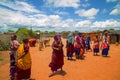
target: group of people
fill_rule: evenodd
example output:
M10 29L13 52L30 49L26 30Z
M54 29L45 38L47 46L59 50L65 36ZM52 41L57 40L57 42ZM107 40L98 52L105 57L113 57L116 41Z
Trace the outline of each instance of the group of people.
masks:
M85 47L86 49L85 40L84 41L83 37L81 33L79 33L74 37L73 33L70 33L67 37L66 43L67 53L68 60L72 60L73 54L75 51L76 59L82 58L81 59L83 58L83 54L85 53Z
M14 33L11 37L10 48L10 80L24 80L22 79L30 80L31 68L31 59L29 50L28 39L27 38L23 38L23 42L21 45L16 39L17 37Z
M11 37L10 48L10 80L35 80L31 78L30 79L31 71L31 67L32 61L31 63L31 58L29 50L29 45L28 41L29 42L28 38L23 38L23 43L21 44L16 40L17 36L16 35L12 35ZM60 71L62 71L62 67L64 64L64 59L63 48L63 44L61 38L61 36L57 34L54 36L54 40L52 46L53 52L50 64L49 63L49 67L51 67L51 69L52 73L48 76L50 77L55 74L58 69L60 69Z
M84 59L85 50L86 51L90 50L94 52L93 53L94 56L98 55L99 51L101 50L99 50L101 47L102 51L102 56L108 56L108 53L110 45L109 46L110 41L110 37L108 36L108 32L106 32L108 31L104 32L104 36L102 37L102 41L100 45L100 40L98 35L95 35L93 39L93 48L91 48L91 44L90 46L91 42L90 36L89 34L86 38L86 41L84 38L82 34L80 33L78 33L75 37L73 33L69 33L67 37L66 44L67 58L68 60L72 60L74 58L72 58L74 53L75 53L76 59ZM61 72L62 70L62 68L64 64L64 60L63 45L62 40L60 35L58 34L57 33L54 37L54 40L52 45L52 49L53 49L51 61L49 65L50 68L51 66L51 69L52 73L48 76L50 77L54 75L58 70L59 68Z
M110 47L110 36L108 35L108 31L105 31L103 36L102 37L100 41L100 36L99 35L95 35L93 38L93 55L96 56L97 56L100 51L101 48L102 52L101 50L102 54L102 56L108 56L108 52ZM92 49L90 47L90 44L89 44L85 44L88 45L88 49ZM87 40L86 38L86 42L88 43ZM89 38L90 38L90 37L89 36ZM89 41L89 40L88 39L88 41Z
M73 33L70 33L67 37L67 42L66 40L67 45L66 46L67 50L67 54L68 60L72 60L73 54L74 53L75 53L76 59L84 59L85 50L86 51L90 51L88 50L93 51L93 55L96 56L97 56L100 51L101 48L102 50L102 56L107 56L108 54L109 49L110 45L110 38L107 31L105 31L104 34L103 38L102 36L101 45L100 42L100 38L98 34L95 35L92 40L93 41L92 45L93 43L92 49L91 47L90 43L91 45L91 39L89 33L86 38L85 40L84 36L80 33L79 33L75 36L74 37Z
M27 80L31 80L30 76L31 72L31 59L29 49L28 39L26 38L23 39L23 44L18 44L20 43L16 40L17 36L16 35L12 35L11 37L10 54L10 79L13 80L20 80L24 79ZM91 52L92 50L94 55L98 55L100 47L102 48L102 56L107 56L108 54L109 49L110 45L109 46L110 41L110 37L109 37L107 32L105 32L104 37L103 35L101 46L100 43L99 37L97 34L93 39L93 50L91 47L90 37L88 34L86 41L81 33L78 33L78 34L74 36L73 33L70 33L67 37L66 43L67 57L68 60L72 60L73 54L74 53L75 53L76 59L84 59L85 50L86 51L91 50ZM62 68L64 64L64 55L63 46L64 46L62 42L61 35L57 34L54 36L54 40L52 44L52 53L51 60L49 66L51 68L51 72L53 72L48 76L50 77L54 75L58 70L59 68L61 72L62 71L64 70Z

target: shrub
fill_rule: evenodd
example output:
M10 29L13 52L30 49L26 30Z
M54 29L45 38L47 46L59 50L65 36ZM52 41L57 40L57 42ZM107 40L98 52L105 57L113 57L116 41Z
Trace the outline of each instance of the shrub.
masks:
M35 38L35 32L33 32L33 31L26 28L19 28L16 32L18 41L21 43L22 43L23 36L24 37L31 38Z
M0 51L7 50L9 50L10 42L10 35L3 35L5 34L1 35L0 40Z

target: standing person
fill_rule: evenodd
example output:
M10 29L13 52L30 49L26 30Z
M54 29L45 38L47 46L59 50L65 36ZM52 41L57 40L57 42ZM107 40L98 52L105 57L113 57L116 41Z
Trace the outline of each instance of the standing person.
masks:
M57 33L54 37L54 40L52 45L52 49L53 49L51 61L49 65L50 68L51 66L51 69L52 73L48 76L50 77L54 75L58 69L61 69L62 72L62 68L64 64L64 58L63 49L63 45L59 35Z
M72 60L73 55L74 51L74 38L73 33L69 33L69 35L67 37L67 54L68 60Z
M93 52L94 54L92 55L97 56L99 52L99 39L98 35L96 35L93 40Z
M105 30L104 35L102 39L102 56L107 56L108 54L108 53L110 46L110 37L108 35L108 31L106 31Z
M36 35L36 40L38 44L40 41L40 32L37 32Z
M79 35L76 35L75 38L74 47L75 49L76 59L79 59L80 55L81 44L80 43L80 39Z
M17 40L16 41L17 36L15 35L11 35L10 49L10 80L14 80L15 78L16 69L17 55L17 51L19 44Z
M26 38L23 39L23 44L20 45L18 49L17 56L18 54L17 68L17 77L16 75L17 79L17 80L21 80L25 79L30 80L31 70L31 58L30 54L29 49L28 39Z
M86 46L85 42L84 37L81 33L79 33L80 39L81 48L80 53L80 59L84 59L85 50Z
M89 33L86 38L86 51L90 50L91 52L92 50L90 44L91 41Z

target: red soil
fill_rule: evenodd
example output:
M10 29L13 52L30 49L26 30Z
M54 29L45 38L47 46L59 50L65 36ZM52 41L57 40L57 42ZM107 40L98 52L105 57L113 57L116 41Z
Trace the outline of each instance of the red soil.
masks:
M59 72L55 75L51 77L48 77L51 72L50 68L48 66L49 62L50 63L52 51L51 47L47 47L42 49L42 51L39 51L38 47L38 43L36 46L37 47L31 47L30 49L32 60L32 65L31 78L34 78L36 80L120 80L120 45L118 46L114 45L116 44L111 44L109 55L109 57L103 57L102 58L101 53L100 54L99 52L100 56L93 56L93 53L91 52L87 52L85 55L85 60L79 60L69 61L68 62L67 57L64 57L64 63L65 63L63 67L64 72L61 73ZM9 63L3 64L5 65L0 66L0 80L8 80L9 78ZM65 39L62 39L64 44L64 54L66 55L66 51L65 47L66 43L65 44ZM52 43L53 39L52 38L50 43ZM4 53L7 54L8 54L8 52ZM73 57L74 59L76 58L74 57Z

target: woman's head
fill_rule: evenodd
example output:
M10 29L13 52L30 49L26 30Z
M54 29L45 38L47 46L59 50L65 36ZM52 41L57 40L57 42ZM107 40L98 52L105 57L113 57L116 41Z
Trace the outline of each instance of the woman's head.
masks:
M80 43L78 42L80 42L80 37L78 36L76 36L76 40L75 38L76 42Z
M58 41L57 37L55 36L54 35L54 40L57 41Z
M23 38L23 43L27 44L28 42L28 38Z
M69 33L67 37L68 38L73 37L73 33Z
M94 35L97 37L95 38L98 38L98 34Z
M79 32L78 34L81 38L82 35L83 34Z
M14 34L11 35L11 40L16 40L17 36Z
M109 35L108 34L108 30L105 30L103 31L105 36Z
M57 33L54 37L55 42L56 41L60 41L61 39L59 35Z

